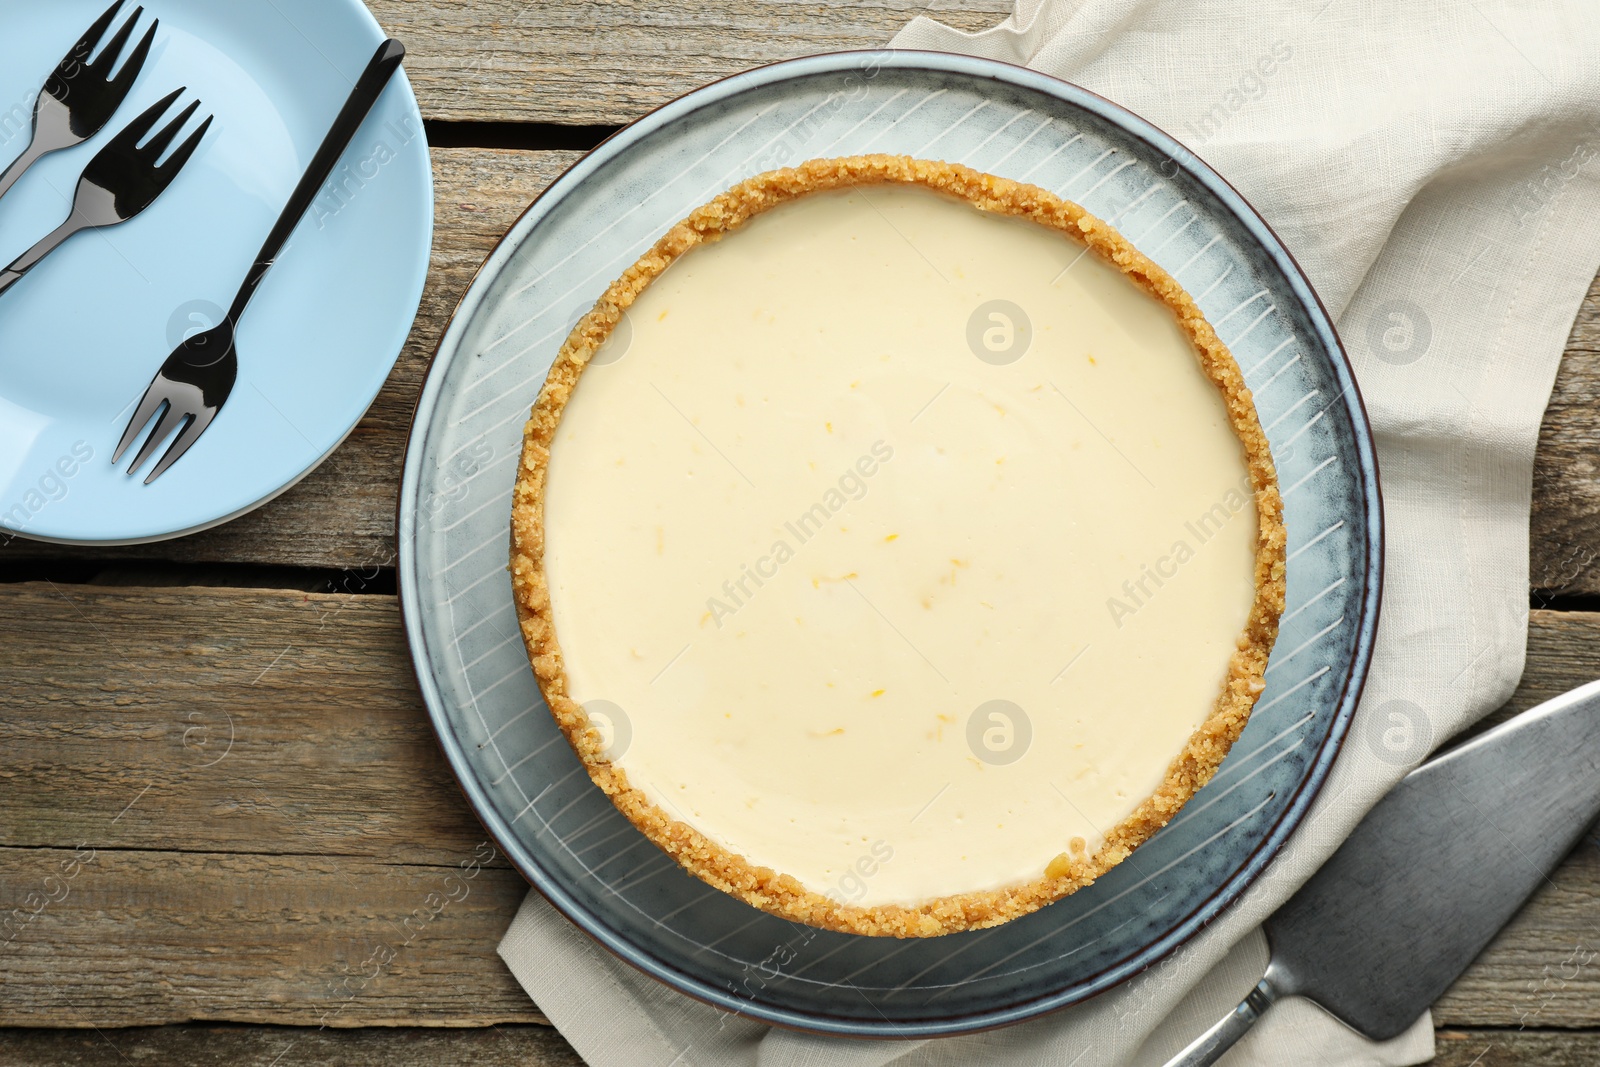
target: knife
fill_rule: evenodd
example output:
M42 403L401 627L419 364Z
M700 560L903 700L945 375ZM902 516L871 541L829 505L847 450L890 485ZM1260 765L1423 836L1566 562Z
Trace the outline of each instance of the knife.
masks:
M1277 1000L1291 995L1309 999L1370 1040L1389 1040L1406 1031L1459 976L1568 853L1600 812L1600 687L1599 680L1552 699L1412 770L1370 813L1320 870L1264 924L1271 952L1265 976L1235 1010L1168 1062L1167 1067L1201 1067L1215 1063Z

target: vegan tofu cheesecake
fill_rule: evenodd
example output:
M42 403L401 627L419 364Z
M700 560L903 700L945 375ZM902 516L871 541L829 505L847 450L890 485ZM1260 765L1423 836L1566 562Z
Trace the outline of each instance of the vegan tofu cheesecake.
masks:
M997 925L1089 885L1170 820L1214 773L1256 704L1284 600L1284 526L1270 450L1236 363L1183 288L1106 223L1044 190L945 163L868 155L811 162L744 181L688 216L615 282L564 342L528 420L513 505L511 571L523 638L550 711L597 784L641 831L696 877L760 909L806 924L869 935L914 937Z

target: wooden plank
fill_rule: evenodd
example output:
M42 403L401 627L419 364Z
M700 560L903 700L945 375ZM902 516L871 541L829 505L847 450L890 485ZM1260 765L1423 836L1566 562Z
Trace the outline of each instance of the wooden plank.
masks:
M0 845L28 847L87 843L103 848L350 855L410 864L453 863L482 839L481 828L462 798L420 706L394 597L266 592L226 589L105 590L89 587L39 584L0 588L0 751Z
M1551 875L1550 880L1435 1006L1435 1023L1454 1026L1568 1027L1600 1025L1600 878L1600 844L1591 836Z
M1540 434L1534 477L1530 580L1533 587L1558 595L1600 595L1600 406L1595 399L1600 396L1600 278L1590 288L1571 334Z
M0 536L0 562L46 559L150 559L195 562L265 563L324 568L363 568L393 564L395 509L407 430L423 378L448 319L483 260L532 199L571 164L581 153L445 149L432 152L436 187L436 237L418 319L391 376L356 431L326 463L293 489L258 511L213 531L153 545L112 548L74 549Z
M1600 841L1593 829L1549 879L1547 883L1434 1008L1436 1024L1458 1026L1564 1027L1600 1026ZM1536 611L1531 616L1527 664L1523 679L1510 701L1482 725L1496 723L1600 676L1600 614Z
M437 750L412 683L394 598L232 589L122 589L38 583L0 588L0 847L0 918L11 916L0 971L0 1024L103 1027L198 1020L318 1025L347 969L357 973L376 947L405 936L404 919L483 843L483 836ZM1600 1026L1600 890L1600 845L1584 843L1440 1005L1440 1021L1454 1026ZM492 950L525 891L520 877L495 858L486 864L459 908L453 902L335 1023L464 1025L538 1020ZM1523 708L1600 674L1600 614L1534 613L1527 676L1510 707ZM61 865L82 844L96 857L64 884Z
M581 1067L582 1061L556 1030L545 1027L520 1025L446 1031L426 1028L319 1030L256 1026L215 1027L195 1025L92 1031L26 1029L9 1031L0 1038L0 1067L125 1067L129 1063L158 1063L173 1067L206 1067L239 1063L268 1064L281 1055L280 1067L344 1067L348 1064L383 1064L392 1067L434 1067L446 1063L469 1063L477 1067ZM1442 1030L1436 1034L1437 1057L1431 1067L1590 1067L1600 1060L1600 1033L1541 1030Z
M1461 740L1501 722L1519 713L1600 677L1600 648L1595 647L1600 638L1600 613L1536 610L1531 613L1526 666L1518 687L1506 704L1460 735Z
M1436 1056L1430 1067L1589 1067L1600 1062L1600 1034L1589 1032L1486 1030L1469 1032L1442 1030L1436 1034Z
M236 1063L280 1067L347 1067L351 1064L380 1064L386 1067L437 1067L444 1064L470 1064L474 1067L583 1067L583 1061L555 1030L546 1026L511 1025L480 1029L447 1031L414 1027L393 1029L325 1030L253 1026L173 1026L100 1031L16 1030L0 1034L0 1067L127 1067L128 1063L186 1067L214 1067Z
M534 196L579 155L575 153L450 149L434 152L437 232L431 270L417 323L391 378L357 431L321 469L266 508L216 530L156 545L78 550L0 537L0 563L46 559L69 560L144 559L190 562L228 562L360 570L394 563L394 508L410 415L432 354L449 316L485 256ZM1540 437L1532 521L1532 580L1535 587L1563 595L1600 595L1600 408L1591 399L1600 394L1600 281L1596 281L1573 332Z
M329 1025L474 1025L544 1021L493 951L527 889L489 844L443 760L417 698L394 597L203 589L112 589L39 583L0 589L0 809L0 1024L101 1028L194 1020Z
M998 23L1011 11L1011 0L879 0L871 4L830 4L809 0L702 0L689 4L651 5L567 0L480 0L468 6L447 0L377 0L369 6L385 28L408 45L407 69L428 119L621 125L700 85L776 60L830 51L882 48L901 27L923 12L950 25L975 31Z
M417 1025L451 1026L546 1022L495 953L495 947L527 890L519 874L502 867L473 866L494 856L488 846L466 849L455 863L424 866L345 856L291 855L264 856L192 851L136 851L99 848L0 850L0 1024L13 1026L112 1027L194 1021L255 1022L334 1027ZM204 847L205 819L197 818L167 827L174 846Z

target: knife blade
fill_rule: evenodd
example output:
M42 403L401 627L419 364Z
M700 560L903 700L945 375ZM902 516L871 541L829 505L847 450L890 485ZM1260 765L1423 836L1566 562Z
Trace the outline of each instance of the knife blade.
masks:
M1568 853L1600 812L1600 684L1599 680L1552 699L1426 762L1406 776L1366 817L1320 870L1264 923L1271 953L1265 976L1238 1007L1169 1062L1166 1067L1204 1067L1215 1062L1278 1000L1289 995L1307 998L1372 1040L1388 1040L1406 1031L1459 976Z

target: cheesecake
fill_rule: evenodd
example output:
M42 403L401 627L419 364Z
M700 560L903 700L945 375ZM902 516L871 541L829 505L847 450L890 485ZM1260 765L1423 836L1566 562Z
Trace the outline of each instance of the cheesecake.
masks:
M1217 770L1260 695L1284 600L1285 537L1271 452L1239 368L1190 295L1110 225L1049 191L950 164L888 155L816 160L742 181L677 223L607 289L562 345L528 419L513 501L511 570L523 641L551 713L596 784L649 839L695 877L764 911L814 926L872 936L921 937L997 925L1091 885L1174 817Z

